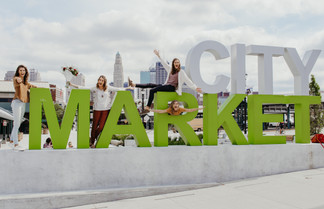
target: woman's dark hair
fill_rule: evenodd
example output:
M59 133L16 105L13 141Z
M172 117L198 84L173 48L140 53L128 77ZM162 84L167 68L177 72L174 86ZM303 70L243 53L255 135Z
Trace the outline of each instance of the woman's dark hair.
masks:
M99 82L100 77L101 78L105 79L104 80L103 89L105 92L107 88L107 80L105 76L104 75L100 75L98 79ZM98 83L97 83L96 87L99 88L99 87Z
M173 100L170 104L170 106L169 107L171 108L171 112L173 115L175 111L173 107L173 106L175 103L179 103L179 101L177 100Z
M48 144L51 143L51 138L49 136L46 140L47 145Z
M24 68L26 72L24 76L23 82L26 86L28 80L29 74L27 67L26 67L23 65L19 65L16 70L14 78L15 77L19 77L19 70L20 68Z
M180 63L180 60L178 58L174 58L172 62L171 74L173 75L178 72L180 71L180 66L179 69L175 68L174 63L177 59Z

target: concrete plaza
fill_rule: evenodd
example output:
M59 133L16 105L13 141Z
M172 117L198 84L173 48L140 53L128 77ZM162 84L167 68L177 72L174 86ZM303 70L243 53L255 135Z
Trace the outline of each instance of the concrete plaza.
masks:
M97 204L87 205L69 208L72 209L121 209L125 208L140 209L192 209L196 208L203 209L210 209L214 208L221 209L324 209L324 199L322 195L324 192L324 168L302 171L242 180L241 181L227 182L214 187L175 193L138 198L115 201Z

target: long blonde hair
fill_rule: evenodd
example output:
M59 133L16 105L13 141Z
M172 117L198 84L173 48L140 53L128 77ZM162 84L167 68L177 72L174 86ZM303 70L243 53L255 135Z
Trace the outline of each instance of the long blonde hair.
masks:
M107 80L105 76L104 75L100 75L98 79L99 82L100 77L101 78L104 80L103 89L105 92L107 88ZM96 87L99 88L99 86L97 81Z

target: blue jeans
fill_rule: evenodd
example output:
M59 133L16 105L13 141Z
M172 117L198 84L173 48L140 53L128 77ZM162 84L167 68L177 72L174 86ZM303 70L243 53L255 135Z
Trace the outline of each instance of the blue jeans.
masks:
M25 112L25 103L18 99L16 99L12 101L11 105L13 113L14 120L13 127L11 135L11 141L13 141L15 145L18 144L18 133L20 125L23 121L23 119Z

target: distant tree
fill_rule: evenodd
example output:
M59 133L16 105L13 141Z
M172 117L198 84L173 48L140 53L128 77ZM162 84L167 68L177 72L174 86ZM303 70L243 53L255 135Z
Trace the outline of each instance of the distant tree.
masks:
M320 133L321 131L324 126L324 113L323 109L322 104L318 104L314 105L310 105L310 133L311 135ZM321 96L320 91L320 87L316 81L314 75L311 75L311 81L309 84L309 95L314 96Z
M63 107L58 104L54 104L54 109L55 109L58 121L61 122L63 118L65 110ZM46 119L44 108L42 108L42 118L45 119Z
M59 121L62 121L64 114L65 110L62 108L63 107L58 104L55 104L54 106L56 113L57 116Z

